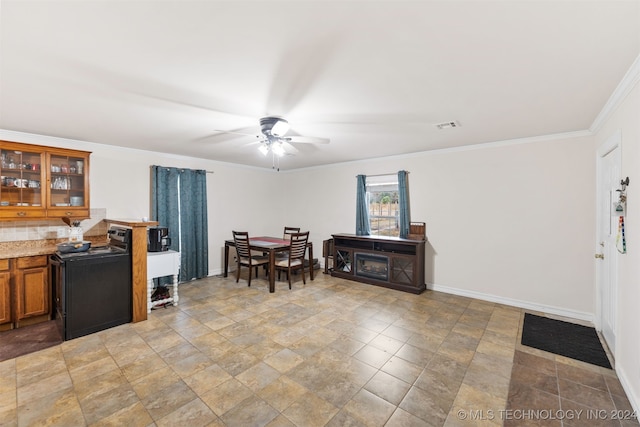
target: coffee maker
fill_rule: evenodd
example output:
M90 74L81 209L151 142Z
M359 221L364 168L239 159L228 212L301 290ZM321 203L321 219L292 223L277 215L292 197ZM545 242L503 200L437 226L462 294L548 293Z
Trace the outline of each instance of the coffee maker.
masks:
M147 238L148 242L147 251L150 252L160 252L169 250L169 247L171 243L171 240L169 236L169 229L166 227L149 227L147 233Z

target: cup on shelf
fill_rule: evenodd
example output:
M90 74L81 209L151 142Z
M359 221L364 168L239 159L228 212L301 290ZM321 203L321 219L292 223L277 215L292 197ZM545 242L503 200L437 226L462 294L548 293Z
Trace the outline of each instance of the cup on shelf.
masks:
M83 197L79 196L71 196L70 199L70 205L73 206L83 206L84 202L84 201Z

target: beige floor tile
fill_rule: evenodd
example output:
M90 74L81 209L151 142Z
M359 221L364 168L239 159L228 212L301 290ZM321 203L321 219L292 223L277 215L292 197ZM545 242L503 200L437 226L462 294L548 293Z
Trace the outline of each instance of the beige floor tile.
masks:
M180 408L187 403L193 400L197 397L193 391L182 381L178 381L162 389L157 390L141 400L145 408L156 422Z
M105 372L99 375L81 379L75 380L73 385L77 397L81 402L85 401L89 401L102 394L116 388L129 383L121 370L116 368Z
M323 426L330 421L333 416L338 412L338 408L321 398L310 392L306 392L296 401L283 411L283 414L296 425L300 426L317 427Z
M85 426L87 421L86 421L78 401L71 388L54 391L43 395L36 400L31 400L19 406L17 410L19 425L29 426L34 425Z
M244 400L252 396L253 392L247 387L239 381L234 378L232 378L222 383L200 396L203 401L220 417Z
M400 403L410 388L412 383L407 383L391 375L381 371L379 371L364 387L364 389L370 392L396 406Z
M344 407L346 411L361 422L368 426L377 426L384 425L396 409L396 405L391 403L371 392L365 389L363 389L356 394Z
M252 396L243 401L238 405L225 413L221 418L225 425L232 426L261 426L266 425L279 416L279 412L263 400L253 394Z
M197 372L190 376L183 379L184 381L196 394L201 395L212 389L218 385L232 378L232 376L219 366L216 363L204 369Z
M128 427L144 427L152 425L153 421L141 402L137 401L136 402L115 412L112 414L92 424L91 427L114 427L126 425Z
M280 377L265 387L259 390L257 394L270 405L281 412L283 411L295 401L299 399L301 395L307 392L308 390L299 384L285 376L280 376Z
M106 353L105 357L81 365L77 363L74 368L69 370L69 372L74 383L77 383L89 380L93 378L114 370L118 370L119 368L114 359Z
M207 426L218 419L211 409L201 400L197 398L180 407L156 422L156 427L172 427L181 425L187 427L194 427Z
M136 393L140 399L143 399L154 393L171 385L180 381L180 377L172 370L167 368L159 368L153 372L134 381L131 384Z
M236 376L236 379L243 383L246 386L253 391L256 392L267 386L274 381L280 376L280 372L264 362L260 362Z
M91 393L84 399L80 399L80 405L84 416L88 424L92 424L112 415L117 412L138 402L139 400L135 392L129 383L125 382L115 387L107 389L101 392Z
M17 387L17 404L21 406L30 403L35 402L47 395L53 393L58 393L72 388L72 382L68 372L65 371L45 378L35 383L32 383L22 387Z

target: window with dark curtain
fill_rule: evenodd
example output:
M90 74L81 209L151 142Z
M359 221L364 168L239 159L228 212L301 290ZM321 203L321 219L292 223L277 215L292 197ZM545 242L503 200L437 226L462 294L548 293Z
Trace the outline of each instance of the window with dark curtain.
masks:
M408 179L408 172L403 170L398 172L398 184L399 206L399 238L408 238L410 227L410 206L409 202Z
M356 217L356 235L370 235L371 233L369 217L369 211L366 187L366 175L357 175L357 194Z
M181 264L179 280L181 282L208 276L208 233L207 210L206 171L157 166L151 166L151 218L158 222L160 226L168 227L171 239L170 249L180 252Z
M407 239L410 229L410 211L408 181L408 172L403 170L396 174L358 175L357 180L356 227L356 235L394 236Z

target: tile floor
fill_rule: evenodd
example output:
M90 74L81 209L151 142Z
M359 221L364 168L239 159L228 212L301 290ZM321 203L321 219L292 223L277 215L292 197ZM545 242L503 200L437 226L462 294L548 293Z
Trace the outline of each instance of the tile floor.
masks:
M154 310L146 322L124 325L0 363L0 426L310 426L388 426L537 425L568 426L591 425L639 425L634 420L612 420L610 415L624 415L632 409L614 372L520 346L518 342L523 313L521 309L430 291L415 295L337 279L320 273L305 286L298 280L290 291L285 281L276 284L276 293L269 295L265 279L253 280L250 289L242 280L210 278L180 285L180 306Z

